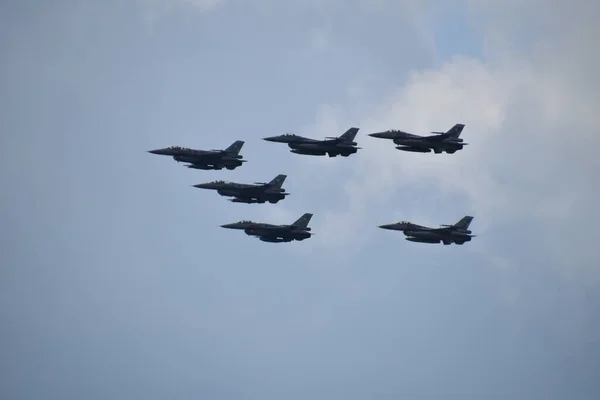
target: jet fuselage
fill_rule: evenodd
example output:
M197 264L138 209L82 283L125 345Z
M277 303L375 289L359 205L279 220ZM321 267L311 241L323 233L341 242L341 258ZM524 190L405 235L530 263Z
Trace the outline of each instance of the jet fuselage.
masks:
M302 241L311 237L311 234L307 231L311 228L303 229L292 229L288 226L281 226L265 224L260 224L246 228L244 231L248 236L269 237L276 238L282 241L287 242L294 240Z
M199 150L178 146L173 146L161 149L153 150L149 151L149 153L160 155L171 156L176 162L185 162L190 164L185 166L189 168L207 170L219 170L225 168L232 170L240 166L246 161L239 153L244 144L244 141L236 141L226 149L222 150Z
M309 213L306 213L291 225L276 225L265 223L260 223L249 221L244 221L223 225L220 227L231 229L243 230L246 235L257 237L262 241L275 243L284 242L290 242L294 240L301 241L310 238L313 234L308 224L313 216Z
M281 187L287 176L282 173L268 183L258 183L250 184L222 181L222 180L199 184L193 186L197 188L215 190L220 195L226 197L235 197L230 201L238 203L264 203L267 201L274 204L283 199L289 194Z
M330 157L335 157L339 155L346 157L357 152L359 148L354 146L358 145L354 140L359 128L354 127L349 129L339 137L327 138L324 140L319 140L308 138L294 134L286 134L264 138L264 140L271 142L287 144L292 153L306 155L322 156L327 155Z
M286 194L283 189L279 189L273 190L269 189L255 194L245 193L242 191L233 187L218 189L217 192L220 195L226 197L236 197L230 201L232 202L245 203L263 203L267 201L274 204L281 200L285 199Z
M441 241L445 243L450 242L455 242L456 243L470 241L472 237L459 233L450 231L445 233L436 232L430 229L423 230L406 230L402 232L407 238L406 240L417 242L432 243L438 243Z
M429 141L418 138L409 137L407 138L397 138L392 141L397 145L396 149L404 151L417 152L431 152L432 150L436 153L445 152L451 154L458 150L462 149L465 146L459 142L451 140Z
M408 241L426 243L439 243L441 242L446 245L453 243L460 245L471 240L471 231L459 226L448 226L437 228L432 228L419 225L408 222L401 222L392 224L382 225L379 228L390 230L402 231Z
M397 145L396 149L411 152L418 152L427 153L432 151L436 153L440 153L445 152L451 154L462 149L466 144L459 136L465 126L462 124L457 124L446 133L436 132L436 136L422 136L413 134L399 130L390 130L382 132L369 134L369 136L382 139L388 139L393 141Z
M341 144L332 144L310 143L288 143L292 153L307 155L313 155L320 156L329 155L330 158L339 155L346 157L357 152L357 149L351 145Z
M240 160L241 156L221 156L217 154L209 154L201 156L197 156L179 155L173 156L174 160L181 162L186 162L192 164L187 166L187 168L213 170L219 170L225 168L229 170L233 170L241 165L246 160Z

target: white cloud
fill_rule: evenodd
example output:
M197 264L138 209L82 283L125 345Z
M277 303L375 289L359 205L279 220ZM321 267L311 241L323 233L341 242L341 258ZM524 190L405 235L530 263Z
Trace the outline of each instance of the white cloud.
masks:
M528 50L487 47L486 59L456 58L436 69L413 71L404 86L392 92L380 105L375 113L360 116L344 114L344 109L338 106L325 106L311 132L328 136L346 126L345 120L362 122L359 143L364 148L354 159L349 173L344 159L315 159L310 168L326 182L341 180L339 196L346 201L333 201L316 223L321 236L315 238L321 246L330 247L359 245L365 238L354 233L362 227L374 225L366 216L381 207L390 208L390 213L398 212L398 207L390 207L398 190L412 191L423 181L447 195L466 195L472 205L466 211L448 206L444 212L475 213L474 228L482 234L499 223L518 222L525 217L536 219L539 227L564 232L553 240L547 232L538 232L548 238L549 247L561 240L569 240L569 232L579 232L584 224L598 225L600 221L597 205L600 199L594 175L600 168L596 152L600 145L599 124L600 90L596 76L600 57L590 39L600 36L600 29L588 16L577 19L570 9L567 24L559 12L547 12L544 21L554 32L550 40L542 40L544 35L532 32ZM414 154L396 151L390 142L367 137L366 133L397 128L420 134L447 129L458 122L467 124L463 136L469 146L454 155ZM504 14L495 17L482 1L474 11L487 16L484 22L495 29L486 31L484 39L493 44L495 39L512 36L513 31L524 32L528 27L506 23ZM595 234L593 226L586 234L574 234L573 252L580 259L600 265L597 254L592 253ZM408 216L427 212L419 209L419 199L401 205ZM537 8L524 7L519 20L525 23L536 14Z

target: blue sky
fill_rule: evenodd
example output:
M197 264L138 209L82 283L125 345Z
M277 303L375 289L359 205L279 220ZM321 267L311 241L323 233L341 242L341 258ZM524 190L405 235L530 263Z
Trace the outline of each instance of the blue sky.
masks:
M4 2L0 7L0 127L2 132L0 278L0 397L9 399L120 398L292 399L435 398L595 399L598 395L600 306L595 224L599 223L596 172L597 125L597 53L589 38L600 32L591 16L596 6L572 8L568 24L559 2L547 2L544 15L535 14L540 3L503 2L503 13L494 13L500 2L399 2L323 1L319 2L223 1L204 9L201 1L151 0L123 2ZM399 154L390 144L365 136L372 131L394 128L420 133L447 129L459 121L466 124L463 136L470 145L454 155ZM249 162L236 171L195 171L145 151L173 144L208 149L225 147L238 138L247 141L242 153ZM403 219L434 225L455 222L468 213L476 217L471 227L479 237L464 246L429 246L405 241L401 235L377 229L377 225ZM348 159L303 157L259 138L292 131L310 137L337 136L351 126L361 127L357 140L363 149ZM193 184L219 179L248 182L269 180L281 172L289 175L284 187L293 194L277 206L233 204L213 193L192 188ZM282 245L264 243L218 226L243 219L289 224L305 212L313 212L313 240ZM574 138L564 143L565 130Z

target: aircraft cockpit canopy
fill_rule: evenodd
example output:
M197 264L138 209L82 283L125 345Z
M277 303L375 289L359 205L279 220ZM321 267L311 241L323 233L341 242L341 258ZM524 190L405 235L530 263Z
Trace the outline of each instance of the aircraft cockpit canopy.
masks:
M168 149L175 150L188 150L187 148L180 146L171 146L169 147L168 148Z

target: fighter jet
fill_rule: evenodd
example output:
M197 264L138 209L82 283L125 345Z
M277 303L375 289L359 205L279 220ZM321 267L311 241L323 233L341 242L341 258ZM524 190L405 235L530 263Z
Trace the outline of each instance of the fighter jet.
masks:
M314 214L306 213L291 225L274 225L266 223L260 223L249 221L242 221L221 226L224 228L244 230L247 235L258 237L260 241L273 243L288 242L295 240L301 241L309 238L315 233L308 232L312 229L307 226Z
M469 143L463 143L463 139L459 138L465 126L464 124L456 124L446 132L430 132L435 135L425 136L421 136L412 134L398 130L389 130L384 132L368 134L372 137L392 140L397 145L396 149L404 151L428 153L433 150L435 154L444 152L452 154L461 149Z
M194 169L209 170L220 170L224 168L232 170L240 166L246 161L239 153L245 142L240 140L234 143L224 150L198 150L177 146L173 146L161 149L153 150L149 151L149 153L161 155L172 156L176 161L189 163L186 167Z
M245 184L232 182L228 182L221 180L194 185L193 186L197 188L215 190L222 196L235 197L229 201L237 203L264 203L268 201L273 204L275 204L290 194L285 192L281 187L287 177L286 175L280 174L268 183L255 182L254 184Z
M470 239L476 235L471 235L471 231L468 228L473 218L472 216L466 216L453 225L442 225L438 228L431 228L404 221L396 223L378 226L383 229L403 231L407 241L426 243L439 243L440 241L445 245L449 245L453 243L460 245L472 240Z
M307 138L290 133L272 137L262 138L266 141L281 143L287 143L290 148L292 153L307 155L323 156L327 154L330 158L339 155L346 157L357 152L359 148L354 140L359 128L352 127L339 137L328 137L323 140L319 140Z

